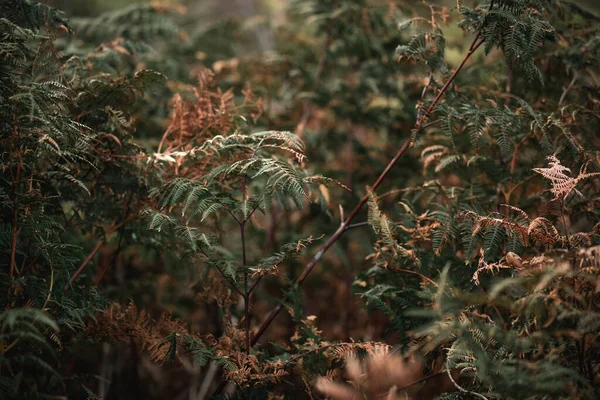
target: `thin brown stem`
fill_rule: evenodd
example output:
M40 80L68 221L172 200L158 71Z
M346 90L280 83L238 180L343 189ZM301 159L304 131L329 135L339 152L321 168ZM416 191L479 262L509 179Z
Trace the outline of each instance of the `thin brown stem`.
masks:
M345 230L348 230L361 227L368 226L369 224L369 222L368 221L364 221L362 222L356 223L348 225L345 228Z
M262 279L264 275L260 275L262 276L259 276L250 288L248 292L248 296L250 296L256 287Z
M93 258L100 249L104 244L105 242L105 238L102 238L96 245L88 255L86 258L82 263L66 285L65 284L64 290L66 291L80 274L87 265Z
M257 206L255 206L250 212L246 218L242 221L244 223L248 221L259 207Z
M479 38L479 34L478 34L470 47L469 51L463 59L453 74L448 80L439 92L433 101L430 105L423 117L425 117L431 113L439 101L442 95L446 92L449 87L453 82L458 74L462 69L468 60L477 49L482 45L484 41L483 39L478 42L477 41ZM421 126L418 121L415 128L417 131L420 130Z
M245 236L245 222L244 224L243 222L239 224L240 228L240 233L242 249L242 265L245 266L247 265L246 255Z
M103 237L96 245L88 255L73 275L67 284L65 285L64 290L68 290L73 283L79 276L85 268L104 244L107 237L121 228L123 225L136 216L139 210L136 211L126 218L121 222L116 225L116 219L105 233Z
M348 246L344 246L346 255L345 257L346 261L341 264L343 264L344 274L345 303L343 313L343 324L344 340L349 341L350 339L350 332L353 301L352 286L354 279L354 275L351 263L347 262L351 257L350 253L351 251ZM346 180L345 184L348 188L352 188L355 157L353 149L354 145L355 132L357 128L349 129L346 139Z
M582 375L587 375L585 365L585 349L586 343L585 338L586 340L585 333L584 333L579 342L576 342L577 347L578 355L579 368Z
M16 253L18 234L18 224L17 222L18 216L16 204L16 201L13 201L14 210L13 211L13 224L11 244L10 268L9 276L12 280L16 266Z
M444 370L437 372L416 380L407 385L404 386L397 389L397 392L402 392L408 389L413 386L431 379L444 374L447 373L446 369L442 369Z
M360 222L348 225L345 229L348 230L356 228L368 226L370 222L366 221L362 221L364 222ZM400 222L396 222L393 224L399 225L402 223ZM381 196L378 197L381 198Z
M430 278L416 271L401 268L393 267L387 267L389 268L384 268L391 271L405 273L416 275L418 276L425 281L426 281L432 284L436 287L440 286L434 281Z
M559 108L560 107L565 99L567 95L572 89L574 86L576 82L578 77L577 74L574 74L574 75L568 86L566 87L562 93L558 103Z
M242 220L241 222L233 213L233 212L227 209L226 210L230 215L238 224L242 224Z
M421 127L421 130L423 130L435 125L439 124L444 121L442 119L438 119L425 124Z
M224 272L219 266L215 266L217 270L221 275L225 281L229 283L232 288L239 294L243 297L244 295L244 293L232 282L231 281Z
M581 339L583 352L581 363L587 366L587 372L589 380L593 385L594 381L594 372L591 365L591 362L588 358L586 361L586 356L585 351L586 345L585 341L586 337L586 333L584 333ZM590 292L590 295L588 303L587 312L591 312L593 301L594 296L596 291L596 286L593 286Z

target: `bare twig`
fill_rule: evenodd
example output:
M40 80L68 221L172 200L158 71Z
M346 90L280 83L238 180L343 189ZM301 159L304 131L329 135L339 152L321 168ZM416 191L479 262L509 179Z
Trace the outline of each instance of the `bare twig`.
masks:
M369 224L369 222L368 221L364 221L362 222L356 223L345 226L345 230L348 230L361 227L368 226Z
M442 119L438 119L425 124L421 127L421 130L423 130L435 125L439 124L440 123L444 121Z
M577 80L578 76L575 73L571 81L567 87L564 90L559 100L558 106L561 106L567 95L571 90L575 84Z
M427 83L424 87L421 94L421 99L425 98L425 96L432 82L433 78L433 72L431 72L428 79Z
M245 324L246 346L246 353L249 354L251 345L250 344L250 324L249 301L250 293L248 281L249 275L248 270L244 270L244 312ZM243 267L247 266L246 265L246 260L245 237L245 228L243 222L240 226L242 244L243 260Z
M256 280L252 286L250 288L248 292L248 296L250 296L263 277L265 275L260 275Z
M430 278L416 271L401 268L393 267L386 267L388 268L383 268L394 272L398 272L411 274L419 276L422 279L432 284L436 287L440 286L434 281Z
M79 267L65 286L64 289L66 292L69 288L101 248L104 244L107 237L121 228L125 224L130 220L134 218L138 215L139 209L127 216L122 222L117 224L115 220L105 233L101 240L99 241Z
M244 297L244 293L232 282L231 281L219 266L215 265L216 268L221 275L225 280L225 281L229 283L232 288L239 294L243 297Z
M416 380L407 385L404 386L397 389L397 392L402 392L415 385L426 381L436 377L443 374L447 372L446 370L442 370L442 371L437 372Z

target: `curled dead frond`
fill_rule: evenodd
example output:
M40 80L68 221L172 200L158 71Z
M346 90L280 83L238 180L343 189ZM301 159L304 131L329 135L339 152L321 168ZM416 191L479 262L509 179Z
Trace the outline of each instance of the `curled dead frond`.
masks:
M523 266L523 262L520 256L512 252L508 252L501 260L495 263L489 263L485 261L484 255L484 251L480 249L480 256L477 269L474 273L472 277L473 282L477 285L481 284L480 283L479 278L479 274L483 272L488 272L493 273L502 269L521 269Z
M554 246L557 242L561 241L561 237L556 228L549 220L543 217L539 217L531 221L527 230L527 234L534 245L550 248Z

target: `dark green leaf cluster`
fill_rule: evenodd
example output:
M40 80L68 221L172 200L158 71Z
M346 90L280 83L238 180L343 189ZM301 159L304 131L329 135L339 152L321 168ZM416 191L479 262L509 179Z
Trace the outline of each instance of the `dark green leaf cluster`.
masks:
M558 0L534 0L530 1L512 0L500 0L495 2L491 2L488 7L472 9L461 4L459 8L463 18L460 26L467 31L480 33L487 55L494 48L501 48L505 55L506 62L509 67L518 66L525 74L529 80L537 80L542 82L542 74L534 62L534 58L537 54L545 41L554 37L555 31L553 27L546 19L546 15L558 8L559 4Z

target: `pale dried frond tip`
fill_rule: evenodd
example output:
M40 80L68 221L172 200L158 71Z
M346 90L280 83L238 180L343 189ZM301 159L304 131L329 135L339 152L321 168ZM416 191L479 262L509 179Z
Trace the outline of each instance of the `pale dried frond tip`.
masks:
M555 199L563 201L569 195L573 192L579 195L582 195L576 188L577 184L581 181L588 178L600 175L600 173L586 173L587 163L582 167L579 173L576 177L570 177L571 171L569 168L562 165L557 157L553 155L547 157L549 168L535 168L532 170L540 174L545 178L551 181L552 187L551 191Z
M373 351L372 355L367 359L361 362L351 353L346 358L346 375L350 384L335 382L323 377L319 378L316 384L316 388L330 398L335 400L362 399L372 400L385 398L392 399L410 399L410 394L405 391L398 391L398 388L406 387L417 380L422 376L422 365L412 358L407 360L390 352L388 347L381 346Z

